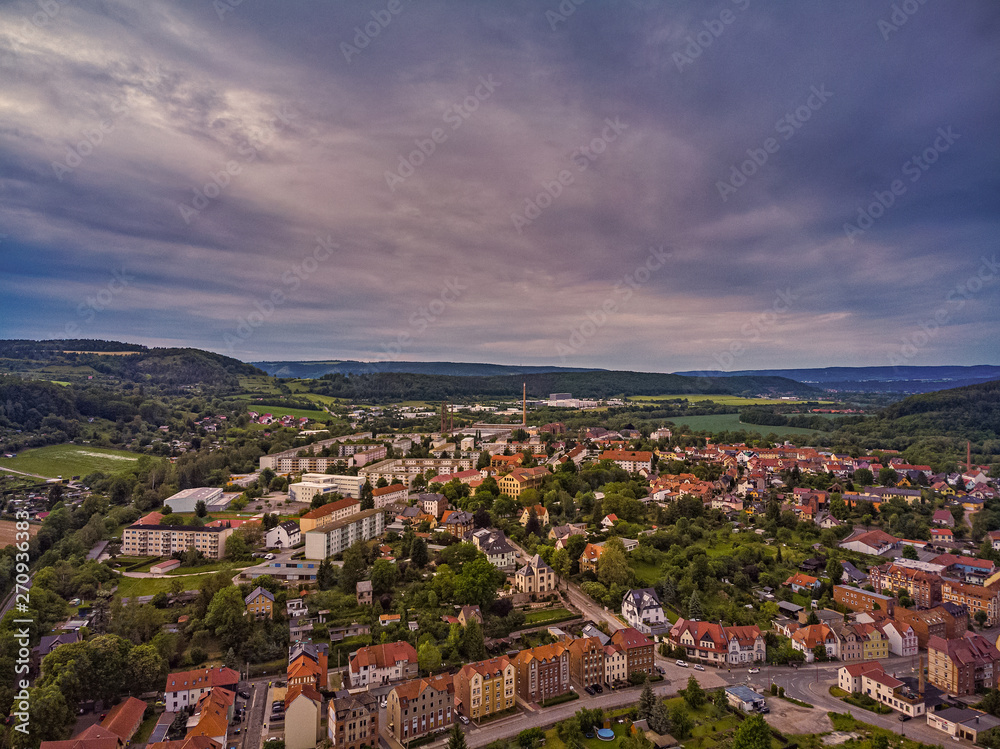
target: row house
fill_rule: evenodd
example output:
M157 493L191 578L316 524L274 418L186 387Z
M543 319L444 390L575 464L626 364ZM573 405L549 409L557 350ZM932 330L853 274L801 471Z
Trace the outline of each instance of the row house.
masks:
M605 682L605 649L598 637L582 637L570 641L567 646L570 659L570 677L574 682L583 686L591 686Z
M554 643L520 651L514 659L514 664L517 671L517 694L526 702L539 702L568 693L570 686L570 654L567 646L562 643Z
M655 673L654 654L654 643L640 632L632 627L627 627L614 632L611 637L610 644L626 654L626 668L628 676L634 673L643 673L651 676Z
M950 694L961 696L971 695L981 690L997 688L997 677L1000 672L1000 651L981 635L968 632L963 637L948 640L938 637L931 637L928 643L928 678L931 683Z
M328 707L328 722L327 735L334 749L360 749L364 747L375 747L379 745L379 703L375 696L366 691L349 696L332 699Z
M888 595L905 591L910 599L920 608L932 608L941 602L942 577L934 569L944 570L943 566L923 563L928 569L894 563L873 567L869 570L869 581L876 592Z
M968 623L968 613L964 608L949 604L948 606L940 605L930 610L917 610L901 608L895 609L894 620L911 626L915 633L919 648L926 649L930 637L937 636L946 639L960 637L966 632ZM956 612L949 611L949 608L955 608Z
M517 687L517 670L515 665L506 655L493 659L467 664L454 675L455 698L463 714L472 720L478 720L514 707Z
M454 699L455 691L453 678L449 673L436 676L411 680L396 686L390 691L387 701L387 714L388 728L396 740L404 745L427 734L447 729L454 723Z
M164 692L164 700L167 710L171 712L177 712L185 707L194 706L201 695L217 687L234 691L239 681L239 673L232 669L221 667L212 669L207 668L190 671L174 673L168 675Z
M922 695L915 693L902 681L886 673L880 664L872 662L842 666L838 671L838 686L845 691L857 694L863 694L903 715L913 718L926 714L926 708Z
M852 611L883 611L891 616L895 607L895 599L889 596L864 590L850 586L840 585L834 585L834 601L840 603Z

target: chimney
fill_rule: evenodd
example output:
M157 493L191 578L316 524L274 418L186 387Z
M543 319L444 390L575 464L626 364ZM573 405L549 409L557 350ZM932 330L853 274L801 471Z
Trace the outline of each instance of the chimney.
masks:
M919 663L918 684L918 692L921 698L923 698L925 689L924 674L923 660L923 656L921 654L918 658Z

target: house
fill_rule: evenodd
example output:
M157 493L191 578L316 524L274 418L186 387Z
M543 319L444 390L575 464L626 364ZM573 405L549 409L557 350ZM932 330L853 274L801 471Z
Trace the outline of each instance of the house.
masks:
M586 526L582 523L571 523L563 525L554 526L549 530L548 539L557 541L556 548L564 548L557 542L562 541L564 542L574 535L587 535Z
M328 658L329 646L324 643L303 642L299 641L292 644L289 651L289 661L286 671L287 682L289 687L297 685L310 685L317 690L326 690L328 682Z
M465 538L486 555L491 564L500 569L507 571L513 571L516 565L517 555L515 548L511 545L503 531L496 529L484 529L472 530Z
M40 666L42 659L61 645L79 642L83 640L78 629L70 632L60 632L54 635L46 635L41 637L38 645L32 651L33 668L37 670Z
M613 686L619 683L628 683L628 663L626 651L619 647L613 644L609 641L604 647L604 664L605 668L604 679L606 683Z
M670 626L663 611L659 598L652 588L633 589L626 592L622 600L621 611L622 615L628 624L644 634L663 635L669 632Z
M372 605L373 601L373 590L371 581L359 581L356 585L356 597L358 605Z
M517 671L516 686L518 695L527 703L538 702L569 693L570 681L570 654L566 645L559 642L523 650L514 658L514 664Z
M216 687L234 690L239 681L239 673L232 669L222 667L218 668L207 668L169 674L167 678L164 693L164 700L167 711L177 712L182 708L195 705L199 697L204 693Z
M344 697L336 697L330 701L328 708L327 736L335 749L360 749L364 747L377 747L380 741L379 730L379 702L375 696L365 691Z
M474 518L472 513L458 510L446 510L442 516L442 528L456 538L461 539L474 528Z
M256 619L273 619L274 595L269 591L259 586L245 597L244 601L246 609L246 613Z
M132 697L128 698L111 708L107 713L106 717L101 721L100 726L120 738L123 746L129 743L143 722L145 712L148 706L145 701Z
M501 492L516 498L525 490L542 486L545 477L551 475L547 468L539 466L531 468L515 468L507 474L497 480L498 487ZM539 514L539 518L543 526L548 523L547 514L544 522Z
M843 571L841 578L841 582L847 584L862 585L868 583L868 575L862 572L854 565L848 561L842 561L841 564Z
M448 501L444 495L440 493L420 493L417 498L417 504L425 513L433 516L439 520L448 508Z
M380 626L384 627L401 623L402 619L400 614L384 614L379 616L379 620Z
M579 563L581 572L589 572L596 573L599 560L603 550L603 544L588 543L585 548L579 559Z
M414 739L446 729L454 723L454 711L455 693L453 677L449 674L442 674L433 677L416 679L398 685L389 692L387 703L387 718L390 731L396 740L405 745Z
M590 686L604 682L605 668L604 661L605 655L604 644L597 637L579 637L569 641L567 646L570 659L570 676L572 681L583 686Z
M804 593L811 595L818 591L822 584L817 578L801 573L797 573L786 580L784 585L789 587L796 593Z
M679 618L670 629L668 637L673 646L684 649L688 658L703 661L717 665L734 665L765 660L766 652L765 640L757 626L741 626L725 627L719 623L688 620Z
M323 705L322 695L310 684L289 686L285 696L284 737L286 749L313 749L322 738L322 729L321 725Z
M515 589L520 593L526 593L532 595L538 595L550 593L556 590L556 576L553 569L540 558L537 554L528 560L527 564L516 571L515 576Z
M267 548L273 548L288 549L300 543L302 539L299 525L293 521L288 520L280 523L276 526L265 533L265 544Z
M725 692L728 704L732 707L743 712L748 713L757 711L766 705L766 701L764 697L748 687L743 685L725 686Z
M912 656L917 654L919 648L917 635L913 627L903 621L890 620L879 627L888 640L889 651L892 655L905 656Z
M475 721L493 714L512 709L515 705L515 700L517 685L517 670L513 662L505 655L488 660L467 664L454 675L455 699L462 714Z
M474 619L480 624L482 624L483 620L482 614L479 605L463 605L457 618L458 622L464 627L468 626L469 622Z
M951 529L934 527L930 529L931 541L934 543L950 543L954 541L954 533Z
M978 745L979 733L995 728L1000 726L1000 719L990 714L970 708L948 707L949 708L927 713L927 724L932 728L942 731L958 740L965 739Z
M364 647L352 654L349 667L349 679L352 687L387 684L416 677L418 670L418 659L416 649L406 641L401 641Z
M644 469L647 473L652 470L652 463L653 453L649 451L605 450L599 455L599 461L609 460L630 473L634 473Z
M947 640L934 636L928 640L928 680L937 687L951 694L962 696L974 694L978 691L996 688L1000 666L1000 653L994 645L981 635L968 632L962 637Z
M838 658L840 641L834 629L825 624L817 624L800 627L791 636L791 644L793 648L804 653L807 662L812 662L814 649L821 644L825 649L827 657Z
M527 526L527 524L533 511L536 516L541 526L543 527L549 524L549 516L548 511L543 505L537 504L523 510L520 516L519 521L522 526Z
M602 527L606 529L610 529L614 527L615 523L619 521L619 519L616 514L608 514L603 518L601 523Z
M872 662L843 665L838 671L838 686L845 691L863 694L884 705L910 718L921 716L927 712L923 696L914 692L902 681L886 673L880 664Z
M839 548L876 556L898 548L900 540L880 530L867 531L863 529L857 529L838 544Z
M932 524L939 526L944 526L952 529L955 525L954 516L948 509L939 509L934 512L932 518Z
M229 725L233 715L235 700L235 692L221 687L216 687L198 697L194 713L188 721L188 730L185 738L200 736L213 740L223 746L227 744Z
M642 673L652 676L654 672L654 643L635 628L629 627L615 631L611 636L611 644L625 653L627 674L626 679L634 673Z

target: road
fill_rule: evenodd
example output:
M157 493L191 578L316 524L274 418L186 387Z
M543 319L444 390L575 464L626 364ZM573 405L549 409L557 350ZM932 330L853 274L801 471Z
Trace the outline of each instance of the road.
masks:
M262 745L262 731L265 715L267 695L267 686L269 682L269 677L265 676L256 678L248 682L241 682L239 689L248 689L250 694L243 722L239 724L241 729L240 738L238 745L239 749L259 749ZM229 746L233 745L232 736L230 736Z
M17 585L14 586L5 600L2 609L0 612L0 619L14 606L18 589ZM22 593L25 587L30 591L33 577L35 573L31 572L29 575L29 579L27 585L21 588Z

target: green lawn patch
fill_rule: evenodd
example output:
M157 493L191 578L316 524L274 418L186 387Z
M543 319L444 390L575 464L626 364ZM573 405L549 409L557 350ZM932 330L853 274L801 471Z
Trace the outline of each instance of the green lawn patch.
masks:
M235 575L237 571L253 565L246 563L242 564L231 562L222 561L203 565L186 567L182 566L169 571L165 574L174 576L181 575L206 573L209 572L228 571Z
M297 418L306 418L310 420L323 421L334 418L328 412L321 410L310 410L269 405L251 404L249 409L256 412L261 415L268 413L277 418L287 415Z
M83 476L95 472L113 473L135 466L140 456L132 452L82 445L62 444L30 449L19 452L15 458L0 458L0 465L11 469L53 478L61 475L65 480L75 475Z
M137 745L145 744L148 739L159 718L160 713L154 711L154 714L144 720L130 742Z
M118 595L129 598L141 596L152 596L159 592L169 593L174 580L170 577L154 578L129 578L123 577L118 580ZM209 573L202 575L194 575L177 579L181 581L183 590L199 590L203 584L213 573Z
M562 621L578 617L578 615L565 608L555 608L551 609L540 609L527 612L525 616L525 625L536 625L551 622Z
M840 699L850 696L850 693L836 686L831 686L829 689L829 693L834 697Z
M745 424L739 421L739 413L719 414L684 416L672 416L665 419L677 425L688 425L692 431L720 432L725 431L737 431L758 432L763 436L772 433L780 437L784 437L796 434L805 435L816 433L814 430L781 426L772 426Z
M662 578L659 565L629 560L629 565L633 572L639 584L645 587L651 587Z

